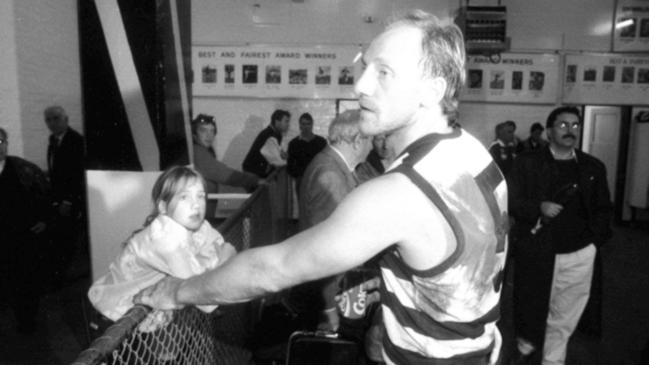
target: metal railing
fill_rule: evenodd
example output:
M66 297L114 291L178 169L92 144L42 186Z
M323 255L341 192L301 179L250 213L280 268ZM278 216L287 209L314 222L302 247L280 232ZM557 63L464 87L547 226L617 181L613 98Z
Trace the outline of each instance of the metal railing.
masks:
M219 307L216 311L206 314L193 307L188 307L174 312L174 319L165 326L152 332L142 332L137 328L152 310L140 305L134 307L96 338L87 349L80 353L72 365L127 364L175 364L192 365L215 364L242 364L249 363L252 355L246 344L258 316L259 301ZM219 232L239 251L280 241L290 235L290 224L291 210L293 206L290 179L284 169L279 169L267 179L268 184L260 186L242 205L239 209L218 227Z

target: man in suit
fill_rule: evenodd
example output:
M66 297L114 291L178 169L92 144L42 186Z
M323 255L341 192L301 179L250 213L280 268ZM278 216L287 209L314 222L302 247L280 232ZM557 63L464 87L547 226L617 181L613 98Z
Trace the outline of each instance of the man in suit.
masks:
M329 127L328 137L330 144L317 154L305 170L300 189L300 226L302 230L309 228L325 220L342 200L359 182L354 172L357 165L364 161L372 146L370 138L361 135L358 126L359 110L344 112L334 119Z
M370 137L363 136L359 130L360 110L355 110L342 113L331 122L328 133L329 145L316 155L305 170L299 191L300 217L300 230L307 230L328 218L348 193L358 185L359 181L354 171L357 165L364 161L372 146ZM339 319L334 298L338 290L337 277L330 277L295 287L291 290L288 303L291 309L305 317L304 323L309 327L314 327L319 321L319 327L337 331Z
M0 250L0 278L2 282L0 286L14 313L19 333L33 333L36 329L36 320L39 304L39 259L45 239L44 234L50 219L49 187L44 173L36 165L21 158L8 155L9 135L4 129L0 127Z
M44 114L45 122L51 133L47 153L47 159L50 182L52 187L53 203L55 210L55 218L51 233L53 244L53 276L54 284L60 284L64 277L65 272L74 252L82 226L84 214L84 141L82 135L68 126L68 115L63 107L56 105L45 108Z

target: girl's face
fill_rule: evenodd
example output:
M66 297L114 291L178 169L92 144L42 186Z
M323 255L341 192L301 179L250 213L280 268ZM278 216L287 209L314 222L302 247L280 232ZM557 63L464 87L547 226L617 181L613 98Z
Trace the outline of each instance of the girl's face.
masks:
M204 219L206 204L206 194L203 185L198 179L192 179L187 181L183 187L177 192L166 207L162 204L161 211L180 224L189 230L195 231L200 227Z

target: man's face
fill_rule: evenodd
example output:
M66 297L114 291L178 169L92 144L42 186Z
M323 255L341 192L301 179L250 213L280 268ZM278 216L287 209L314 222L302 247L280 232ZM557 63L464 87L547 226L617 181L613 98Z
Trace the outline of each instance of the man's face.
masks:
M45 114L45 122L47 126L51 133L55 135L65 132L68 126L67 116L59 112L55 111L51 111L46 113Z
M382 160L388 157L388 151L387 146L386 139L385 135L381 134L373 137L372 141L373 148Z
M500 133L499 138L502 142L506 143L510 143L514 141L514 137L515 133L514 132L514 128L508 125L504 127L500 130Z
M216 134L216 129L214 125L207 123L197 125L195 137L197 143L207 148L212 147Z
M385 32L373 41L363 57L365 70L355 86L355 90L359 98L361 113L360 129L366 135L374 135L395 130L409 124L418 110L423 100L423 80L421 68L419 64L422 57L421 41L422 36L419 30L410 26L400 25Z
M547 129L548 140L556 147L571 148L575 148L579 135L581 125L579 117L571 113L562 113L557 116L552 127Z
M282 133L286 133L288 131L290 124L290 118L289 116L285 116L275 122L275 125L276 129Z
M300 134L305 135L309 135L312 133L313 127L313 122L306 118L301 118L299 121Z
M531 131L531 136L532 140L536 141L537 142L541 140L542 136L542 130L540 129L535 129L532 133Z
M8 139L1 132L0 135L0 161L4 161L6 159L8 152Z

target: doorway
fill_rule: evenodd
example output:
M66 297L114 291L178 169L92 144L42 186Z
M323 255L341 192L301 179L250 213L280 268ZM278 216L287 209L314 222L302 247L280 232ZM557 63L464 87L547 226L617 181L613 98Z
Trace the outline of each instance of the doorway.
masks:
M611 198L614 204L614 214L615 220L619 221L623 219L623 208L625 200L625 192L630 123L629 118L630 108L619 106L584 106L584 114L581 141L581 149L602 161L606 168L608 185Z

